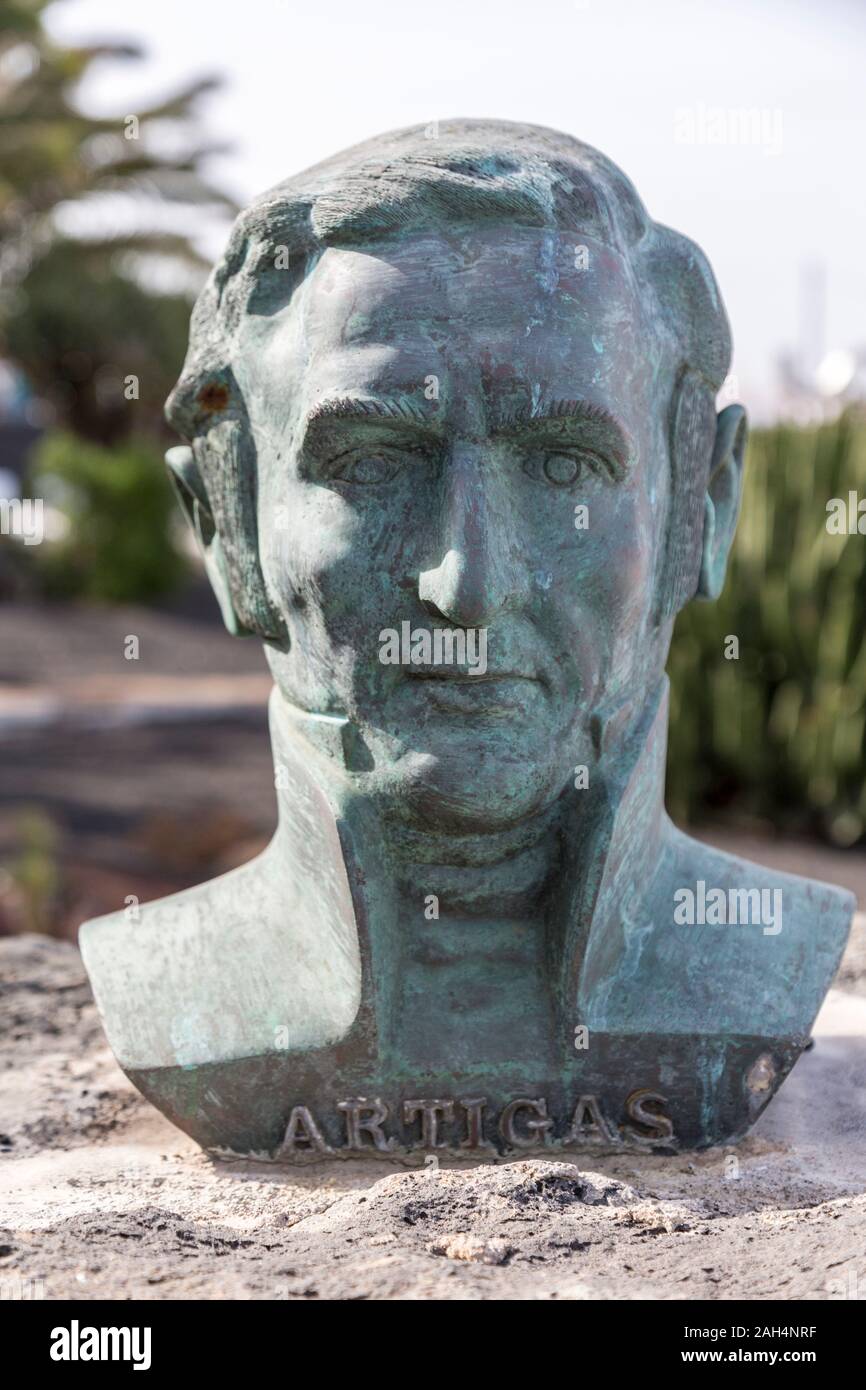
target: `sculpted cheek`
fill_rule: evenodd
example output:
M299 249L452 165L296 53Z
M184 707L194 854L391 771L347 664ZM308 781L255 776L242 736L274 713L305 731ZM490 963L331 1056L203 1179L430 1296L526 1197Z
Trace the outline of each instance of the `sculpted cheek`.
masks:
M636 603L638 612L642 612L649 598L647 590L653 570L654 542L646 527L636 518L636 524L617 528L609 551L610 571L610 583L618 605L628 613Z
M285 532L275 534L269 575L289 627L297 635L302 627L319 635L314 639L325 647L351 648L363 666L375 659L378 633L395 606L393 554L400 540L386 516L361 517L327 489L311 489L312 498L305 498Z
M587 688L594 688L599 699L612 695L619 686L630 682L636 669L647 657L647 627L652 615L652 590L655 565L655 542L649 507L641 492L633 496L620 496L615 507L606 510L598 501L590 512L589 529L578 541L578 557L570 572L569 586L574 614L572 621L579 639L579 656Z

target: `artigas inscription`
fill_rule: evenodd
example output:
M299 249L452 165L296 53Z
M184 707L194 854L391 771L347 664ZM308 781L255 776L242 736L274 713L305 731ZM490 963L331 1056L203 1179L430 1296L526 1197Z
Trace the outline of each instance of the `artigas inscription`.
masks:
M664 1096L645 1087L630 1093L623 1106L628 1123L615 1124L596 1095L581 1094L565 1117L550 1114L546 1097L517 1096L495 1111L485 1097L413 1098L391 1103L381 1098L352 1097L337 1102L335 1108L344 1119L339 1143L328 1143L317 1106L298 1104L292 1108L283 1142L275 1157L288 1160L350 1154L379 1155L441 1150L466 1156L548 1149L563 1150L592 1146L606 1148L633 1147L672 1150L678 1146Z

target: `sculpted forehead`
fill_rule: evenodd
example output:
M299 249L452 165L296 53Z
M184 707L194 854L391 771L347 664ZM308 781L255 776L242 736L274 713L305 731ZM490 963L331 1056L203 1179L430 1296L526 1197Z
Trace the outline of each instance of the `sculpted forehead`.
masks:
M548 390L560 396L596 394L625 408L644 394L649 371L644 309L626 265L617 253L590 238L537 229L511 228L497 224L446 235L430 234L358 248L327 248L288 309L268 319L252 368L268 375L275 371L304 398L299 407L333 390L420 386L434 372L452 394L486 374L487 378L526 382L528 390Z
M397 328L423 320L444 328L465 313L467 297L472 299L472 320L485 328L495 327L504 316L521 318L530 326L533 313L560 315L564 324L574 308L597 313L603 306L610 309L614 318L639 310L624 261L616 252L596 241L554 231L507 227L497 224L444 236L440 234L416 235L401 242L393 240L361 249L328 248L310 277L308 311L324 333L341 321L347 340L364 339L371 329L388 323Z

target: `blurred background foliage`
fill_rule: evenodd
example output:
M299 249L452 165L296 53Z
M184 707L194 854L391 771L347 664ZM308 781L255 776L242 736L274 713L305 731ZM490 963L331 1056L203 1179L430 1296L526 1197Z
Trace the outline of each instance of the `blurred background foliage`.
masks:
M51 406L54 417L82 439L109 446L124 439L134 430L161 436L163 404L176 379L185 352L190 310L190 297L180 294L155 294L117 268L113 258L64 238L55 241L32 267L2 317L5 352L25 374L32 388Z
M188 574L188 563L177 542L181 521L159 449L145 437L127 439L110 449L93 444L70 432L53 432L45 437L35 451L30 494L43 498L53 517L62 519L56 535L31 549L33 570L41 593L48 598L81 598L112 602L146 602L173 593Z
M716 603L690 603L677 620L669 665L672 687L667 802L674 817L686 822L727 819L817 835L845 847L866 839L866 534L836 535L827 530L827 502L853 491L866 498L866 423L861 411L849 410L832 422L810 427L782 425L752 433L747 455L743 503L725 588ZM739 659L725 659L725 640L731 634L739 639Z
M202 171L206 158L220 148L201 139L195 112L196 100L219 85L213 76L197 79L157 104L136 109L135 116L94 117L85 113L77 101L77 91L94 63L140 60L143 51L135 44L103 43L70 48L51 41L42 20L51 0L0 0L0 291L5 299L15 292L57 237L57 211L74 203L105 209L105 198L136 200L136 232L106 235L96 230L67 247L66 272L73 278L77 270L76 249L85 257L96 250L115 264L136 254L201 264L191 241L174 231L162 229L151 215L155 202L233 210L232 200L207 180Z
M163 404L184 360L190 308L207 268L189 232L197 214L223 218L237 210L233 202L204 172L208 158L223 148L202 137L197 110L200 98L218 88L215 77L198 77L157 103L107 117L89 115L78 102L80 86L96 64L133 63L144 55L136 44L112 42L72 47L53 42L42 21L49 0L0 0L0 363L25 385L30 420L40 437L25 464L13 464L23 494L45 499L47 541L30 549L0 535L0 596L147 601L170 593L188 571L161 456L171 439L163 419Z

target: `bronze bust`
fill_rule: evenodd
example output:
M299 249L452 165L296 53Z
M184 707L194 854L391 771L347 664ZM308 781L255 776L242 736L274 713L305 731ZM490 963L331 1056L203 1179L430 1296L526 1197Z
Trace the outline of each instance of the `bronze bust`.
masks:
M137 924L116 913L83 926L81 948L118 1061L147 1096L206 1148L287 1158L436 1149L465 1156L602 1146L699 1147L743 1135L802 1051L845 944L854 900L844 891L754 866L696 842L672 827L663 807L667 707L665 665L674 619L686 602L719 594L737 517L747 422L741 406L715 407L730 361L730 332L713 273L697 245L651 220L628 179L598 151L550 129L475 119L401 131L367 142L277 186L244 212L193 313L188 359L166 411L185 444L167 457L229 630L263 640L275 684L270 708L280 826L263 855L224 877L143 907Z

